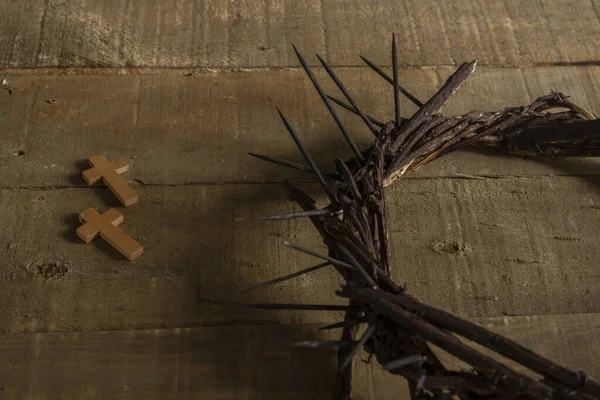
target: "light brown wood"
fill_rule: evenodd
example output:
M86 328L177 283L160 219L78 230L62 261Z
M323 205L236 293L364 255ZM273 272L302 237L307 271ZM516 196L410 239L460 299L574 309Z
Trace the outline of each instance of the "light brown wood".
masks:
M80 221L85 224L77 229L77 236L87 243L92 241L98 234L113 247L130 260L133 260L143 253L143 247L138 243L116 227L124 221L122 214L114 209L110 209L101 215L94 208L89 208L79 215Z
M320 263L314 257L288 249L282 243L287 240L322 253L327 250L307 219L280 221L259 221L261 216L297 211L278 184L240 184L236 185L140 185L139 194L146 200L128 214L124 231L144 245L144 255L130 264L103 241L83 247L74 232L79 223L69 210L83 211L91 206L101 211L110 192L76 188L55 190L0 189L0 218L4 228L0 233L0 278L0 328L0 332L112 329L246 323L336 322L344 313L252 310L239 306L244 302L303 302L327 304L340 301L334 294L341 282L334 269L324 269L245 295L238 294L244 288ZM407 284L409 292L422 300L464 317L569 313L600 313L600 282L598 278L600 204L599 178L562 177L521 179L507 178L501 179L409 179L389 188L388 196L390 239L395 281ZM61 279L43 279L38 272L55 261L71 266ZM317 184L303 185L322 207L327 199ZM555 198L554 193L569 193ZM107 257L103 249L116 257Z
M318 330L323 324L266 324L157 329L84 331L8 334L0 337L0 388L5 386L0 398L37 400L56 399L120 399L125 400L204 399L241 400L300 399L304 400L329 399L335 374L335 351L331 349L309 349L290 346L294 342L306 340L329 340L338 338L339 330L329 331ZM565 314L522 317L477 318L472 321L536 350L545 356L575 370L583 369L592 377L600 376L600 364L597 356L600 351L600 341L596 340L600 325L600 314ZM358 400L409 400L408 389L405 380L388 373L376 362L366 363L367 354L362 350L353 361L354 378L352 398ZM449 367L458 368L456 360L440 354ZM524 372L513 363L494 354L489 354L492 358L510 362L511 367Z
M0 155L1 187L23 187L74 186L73 175L81 173L81 168L66 160L76 160L110 151L131 161L132 168L126 177L139 195L139 185L179 185L312 179L310 174L275 165L247 156L249 151L305 163L275 111L275 106L279 106L296 130L318 166L324 170L333 170L332 155L351 158L351 152L304 71L281 71L201 73L188 77L177 71L151 75L20 75L12 78L13 86L29 88L9 96L0 96L2 130L0 148L27 151L22 157ZM479 68L443 109L445 115L465 113L473 109L496 110L503 107L526 104L551 90L561 91L582 107L595 111L600 110L600 67L578 68L572 67L523 69L491 68ZM478 152L453 153L425 166L408 178L455 177L534 177L554 175L596 176L600 170L600 160L548 158L532 161L514 157L494 157ZM392 115L393 96L389 84L367 68L342 68L335 71L363 110L386 122ZM402 83L422 100L433 94L454 68L402 69ZM361 149L371 145L374 139L360 118L340 109L339 115ZM314 71L328 93L337 94L337 88L320 68ZM406 117L417 109L403 99L402 112ZM58 100L55 104L46 103L49 98ZM98 138L82 141L82 137Z
M273 181L308 179L312 176L261 162L245 155L249 150L304 163L274 110L279 105L321 168L331 170L333 156L350 156L336 126L300 67L290 44L295 42L312 66L318 64L314 51L327 60L365 111L384 121L393 115L390 86L362 64L358 53L389 67L390 32L397 32L401 66L401 82L421 100L428 98L459 63L477 58L481 67L443 110L448 114L523 104L553 89L572 96L573 101L596 112L600 109L600 53L599 6L595 0L499 0L458 0L448 7L436 0L275 0L142 2L126 0L0 1L0 67L15 90L11 96L0 90L0 330L0 399L145 399L329 399L336 352L290 348L289 342L323 337L317 327L343 318L342 313L248 310L240 302L290 302L333 303L339 282L333 269L324 269L240 298L238 290L319 262L280 246L285 239L321 251L322 244L307 220L260 222L257 217L296 210ZM599 160L524 160L467 152L449 155L429 165L388 192L389 225L396 280L421 299L466 317L489 316L475 321L506 335L562 364L599 377L600 281L598 276L600 199ZM106 189L81 189L81 167L71 162L111 151L135 164L127 179L144 200L127 219L126 231L145 245L145 255L131 264L102 240L84 247L74 232L80 224L73 212L93 207L102 211L115 196ZM408 399L405 383L356 357L352 398L358 400ZM346 125L362 149L374 141L359 118L340 111ZM341 95L319 67L314 72L329 94ZM416 109L403 98L402 114L409 116Z
M109 162L104 156L100 155L89 158L89 163L93 167L83 172L83 178L90 186L93 185L101 179L120 201L126 207L134 204L138 202L138 196L135 192L120 174L129 171L129 164L125 159L121 158Z
M594 0L558 0L547 2L532 0L455 0L450 7L438 0L251 0L235 1L213 0L183 0L163 2L112 0L79 0L61 1L20 0L2 2L0 15L0 67L188 67L265 67L298 66L290 42L307 54L318 52L332 65L363 65L357 53L372 58L376 62L390 65L389 51L379 51L383 47L389 48L391 32L397 32L400 65L450 65L477 58L485 65L519 66L555 62L581 62L600 59L600 32L597 19L598 11ZM311 65L318 61L311 57Z

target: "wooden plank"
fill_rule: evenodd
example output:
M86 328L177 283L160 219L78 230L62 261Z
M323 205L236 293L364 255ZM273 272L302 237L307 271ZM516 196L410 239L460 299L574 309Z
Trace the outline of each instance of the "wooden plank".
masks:
M326 269L268 289L242 296L237 293L244 288L315 264L319 261L281 245L286 240L321 251L326 250L306 219L285 222L259 221L257 217L296 210L286 199L279 186L271 184L224 185L142 186L139 191L140 203L124 211L123 231L145 246L145 254L130 263L101 240L87 245L75 237L76 214L90 206L102 211L117 201L106 188L45 190L33 189L0 189L1 218L5 227L0 233L0 302L0 328L3 332L79 330L185 326L249 322L332 322L340 317L339 313L248 311L239 304L253 302L337 303L334 293L341 283L334 271ZM597 178L540 178L483 180L465 179L402 180L388 191L389 223L395 279L423 300L467 317L484 316L600 312L600 280L597 272L600 192ZM312 192L322 205L326 200L314 185Z
M202 328L187 328L123 331L83 332L0 336L0 353L3 361L0 368L3 390L0 395L9 399L107 399L273 399L328 398L335 376L335 351L292 348L290 343L322 336L315 326L289 325L267 325Z
M325 269L272 289L241 296L239 291L253 284L318 263L316 258L290 250L281 243L287 239L325 252L306 219L284 223L257 220L260 216L294 210L279 185L249 185L201 186L190 185L177 187L144 187L139 190L140 203L123 211L124 221L120 228L144 246L144 254L133 262L129 262L102 240L85 245L76 235L75 230L80 224L76 215L89 206L101 211L119 204L107 188L48 190L4 190L0 192L1 218L7 224L0 240L0 257L3 266L0 270L0 296L6 306L0 310L0 331L59 331L85 329L109 329L223 324L228 323L278 321L330 321L342 316L333 312L308 313L249 310L239 304L261 301L295 302L308 287L315 291L303 298L303 302L324 303L337 300L333 294L339 283L334 271Z
M504 335L556 362L577 371L584 371L591 376L595 377L600 376L600 363L597 358L600 351L600 343L596 338L600 325L600 314L572 314L570 315L551 315L520 317L506 317L478 318L473 321L487 328ZM387 373L376 363L366 364L355 361L355 370L353 386L353 396L359 399L388 400L410 398L406 392L408 386L398 378ZM456 359L440 354L444 363L449 367L454 369L467 367L465 363L457 363ZM507 363L513 368L525 373L531 372L514 363L491 352L486 351L489 356Z
M72 1L49 0L45 2L25 0L17 2L3 2L0 17L0 67L150 67L263 67L298 66L289 43L294 43L309 53L318 52L328 57L333 65L362 65L357 54L362 53L385 65L390 65L389 48L391 32L399 34L400 62L404 65L454 65L477 57L486 65L526 66L540 63L597 61L600 57L600 32L597 7L593 2L564 0L542 3L532 0L505 0L492 3L482 0L461 0L446 8L434 0L376 0L366 1L312 0L299 2L292 0L249 0L230 2L219 0L182 0L175 2L130 2L126 0Z
M319 165L330 169L333 156L350 156L350 150L308 80L300 70L243 72L223 74L204 73L188 77L181 74L76 76L14 75L12 79L15 90L12 96L0 96L0 112L7 128L0 141L0 168L3 187L59 187L84 185L79 173L88 165L83 161L93 155L104 154L111 159L121 156L131 162L131 170L122 176L134 183L161 184L272 181L286 179L310 179L310 175L271 165L248 156L247 152L251 151L304 162L275 112L275 106L280 106L299 133ZM451 115L476 109L495 110L502 107L529 103L532 99L553 90L563 91L581 106L598 111L600 106L600 68L567 68L508 69L480 68L450 102L445 112ZM587 159L563 159L534 161L472 153L460 153L438 160L410 177L500 176L598 175L598 161ZM341 77L366 110L383 121L392 115L392 93L388 84L368 70L351 68L338 71ZM431 96L452 70L448 68L403 70L402 75L409 89L423 99ZM372 136L358 117L346 114L342 116L362 148L372 144ZM403 110L407 114L416 110L404 101ZM322 79L331 93L337 93L328 80Z
M462 315L473 316L527 315L594 311L589 308L600 304L600 292L590 287L600 285L600 276L593 265L600 254L595 238L600 215L597 204L600 181L596 178L583 179L569 178L542 178L538 179L431 180L425 181L408 180L397 185L386 195L389 212L388 227L392 249L395 281L406 281L411 292L431 304Z
M600 363L597 356L600 352L600 342L595 338L600 327L600 314L580 314L578 315L559 315L489 318L477 318L475 322L489 329L502 334L520 343L533 349L540 354L576 371L581 370L594 377L600 376Z
M16 3L12 2L2 2L0 16L0 47L2 51L0 54L0 65L4 68L17 68L37 65L39 59L45 57L41 53L42 33L45 23L45 11L44 2L28 1Z
M98 398L137 399L204 398L217 399L287 399L328 398L334 378L335 353L329 350L298 349L288 346L295 341L334 338L336 331L326 335L315 325L297 325L234 326L116 331L11 334L0 336L0 352L3 362L0 366L0 385L6 398L44 399L49 398L76 398L85 400ZM596 356L600 350L596 337L600 326L600 316L596 314L525 316L476 319L477 323L503 334L557 362L576 370L584 370L592 376L600 376L600 365ZM386 373L377 363L365 364L360 360L368 355L362 353L354 361L353 398L366 400L409 399L404 379Z
M600 34L596 5L591 2L562 0L543 4L534 1L504 0L491 3L484 0L469 0L453 2L451 7L434 0L419 0L399 1L387 0L375 1L368 5L362 0L351 0L340 7L338 0L323 1L323 13L329 34L327 43L330 57L334 64L347 65L356 65L356 54L360 53L383 65L390 65L390 51L380 51L382 46L389 50L391 32L396 32L399 46L399 62L404 65L456 65L478 58L482 65L522 66L558 62L571 62L597 60L595 47L600 43ZM583 38L582 42L577 43L577 36ZM589 23L595 27L588 29Z

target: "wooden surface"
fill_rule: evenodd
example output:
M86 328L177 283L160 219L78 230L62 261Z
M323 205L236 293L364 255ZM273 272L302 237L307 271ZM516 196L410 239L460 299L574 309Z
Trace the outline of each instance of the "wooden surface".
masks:
M0 336L0 354L6 362L0 368L0 392L9 399L22 397L24 393L31 399L85 398L90 399L128 399L133 398L156 399L205 398L216 399L266 399L327 398L334 375L335 352L330 350L299 349L289 346L290 341L334 338L334 333L324 334L313 324L225 326L208 328L186 328L12 334ZM529 317L501 317L477 319L475 321L530 346L535 346L540 353L574 369L600 368L597 355L600 350L599 342L588 340L600 330L600 319L597 314L578 314ZM368 400L395 399L406 389L405 383L384 372L377 363L363 364L358 357L355 362L355 397ZM443 358L444 362L453 363L449 358Z
M138 196L125 179L120 174L129 171L129 164L125 159L121 158L117 160L109 161L103 156L95 156L88 159L92 168L83 171L82 176L88 185L94 185L101 177L103 182L113 193L125 207L132 205L138 202ZM93 176L92 180L89 176Z
M366 111L385 121L393 114L390 86L361 64L358 53L389 67L391 31L398 33L402 83L422 100L428 99L458 64L478 57L480 67L443 110L447 115L524 104L555 89L569 95L574 102L597 113L600 109L600 44L599 3L587 0L544 2L459 0L447 8L434 0L360 0L130 1L0 0L0 79L8 79L15 92L0 91L0 319L0 399L186 399L327 399L334 377L334 352L291 348L294 341L326 337L317 327L341 319L340 313L271 312L246 309L244 302L338 303L333 293L340 283L333 271L326 268L284 284L242 296L239 290L319 262L282 245L286 240L318 250L324 249L307 221L261 222L258 217L294 210L277 183L287 178L302 184L323 204L325 198L307 175L267 165L246 155L250 151L301 161L273 108L279 105L323 169L332 168L331 158L351 154L292 54L293 41L314 66L314 51L323 55ZM599 377L600 276L598 272L600 207L599 160L526 159L463 151L434 162L387 190L394 278L421 299L499 331L561 363ZM102 210L116 206L125 217L125 230L146 248L143 255L131 263L101 240L85 246L76 236L77 214L90 206ZM80 174L95 154L128 160L132 169L124 176L139 195L139 203L125 210L103 184L88 188ZM354 398L370 400L408 398L404 382L356 359ZM357 117L341 114L362 148L372 140ZM316 72L329 92L338 93L319 68ZM406 117L416 109L404 100L402 111Z
M0 47L0 65L6 68L39 67L215 67L276 67L297 65L290 42L311 53L319 52L335 65L362 65L358 53L390 66L389 51L380 51L382 44L389 44L390 32L398 31L400 62L405 66L456 65L466 59L479 58L485 65L516 66L596 61L600 59L600 30L598 4L593 0L560 0L549 3L533 0L501 0L491 4L484 0L458 0L447 6L435 0L305 0L252 0L234 1L212 0L179 0L175 2L110 0L95 1L33 0L2 0Z

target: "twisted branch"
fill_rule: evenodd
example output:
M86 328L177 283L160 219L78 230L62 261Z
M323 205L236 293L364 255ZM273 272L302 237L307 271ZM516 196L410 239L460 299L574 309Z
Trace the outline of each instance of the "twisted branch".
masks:
M302 65L355 154L348 162L338 158L335 162L337 174L324 174L319 171L291 125L280 112L284 124L308 164L302 165L266 156L254 155L264 160L311 173L316 176L331 202L328 206L318 209L314 200L287 181L284 186L289 198L300 206L303 212L274 216L267 219L309 217L330 251L326 256L295 246L291 246L322 258L328 262L267 282L259 287L283 281L331 264L346 281L336 295L349 299L349 307L332 306L276 304L253 306L265 308L342 309L346 311L344 322L331 326L343 328L338 353L338 372L334 399L346 400L351 398L351 359L362 347L388 370L409 380L413 389L425 398L451 395L463 399L525 398L530 399L581 399L600 398L600 383L582 373L569 370L504 337L447 312L427 305L409 295L391 279L384 193L384 188L422 165L465 146L485 147L511 153L544 156L600 156L600 121L591 113L572 103L560 92L540 97L527 106L506 108L495 112L472 111L466 115L447 117L437 112L475 70L476 61L463 64L427 102L423 103L400 86L396 62L392 79L365 58L365 62L394 86L396 121L381 123L361 110L323 59L319 59L350 104L325 94L300 52L294 48ZM360 116L376 137L374 145L363 152L359 150L338 116L330 101ZM542 380L532 379L487 356L460 340L459 336L479 344L516 362L542 376ZM448 370L431 350L430 343L437 346L470 365L471 371ZM403 94L421 107L410 119L399 118L399 94ZM354 341L353 335L358 325L367 322L368 328L359 340ZM336 191L326 182L325 177L335 182ZM391 56L396 60L395 41Z

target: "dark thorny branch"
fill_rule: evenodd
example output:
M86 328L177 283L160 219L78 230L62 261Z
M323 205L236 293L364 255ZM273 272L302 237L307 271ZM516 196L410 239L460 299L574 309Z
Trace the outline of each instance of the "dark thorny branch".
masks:
M350 399L352 359L362 348L372 355L388 372L406 377L415 396L424 398L495 399L579 399L600 398L600 383L581 372L571 371L506 338L440 309L428 306L410 295L390 278L391 263L389 257L384 194L384 187L430 161L466 146L486 147L510 153L544 156L600 156L600 121L591 113L572 103L560 92L540 97L527 106L511 107L494 112L473 111L465 115L448 117L439 113L440 109L475 70L476 61L462 64L429 101L422 103L400 85L395 40L392 41L393 74L392 78L364 57L368 65L392 85L394 92L394 122L381 123L361 109L325 61L319 57L320 62L349 103L326 94L300 52L294 47L300 62L355 155L348 161L334 159L335 173L321 173L290 124L280 111L282 121L308 164L304 165L265 156L253 155L264 160L314 174L331 203L321 208L305 193L288 182L284 186L289 198L300 206L300 212L272 216L265 219L283 219L308 217L318 231L329 251L326 255L287 243L290 247L322 259L322 263L248 289L253 290L272 285L327 266L334 267L346 282L336 294L348 300L348 306L301 304L255 304L254 307L272 309L337 310L345 312L345 320L324 328L342 328L340 341L300 342L301 347L338 347L338 373L333 399ZM369 131L375 134L374 145L361 152L334 109L334 103L360 116ZM516 362L543 378L533 379L478 351L460 338L467 339ZM471 370L450 370L441 363L432 349L432 344L470 365ZM420 107L409 119L400 118L400 93ZM366 331L359 337L355 337L359 324L366 324Z

